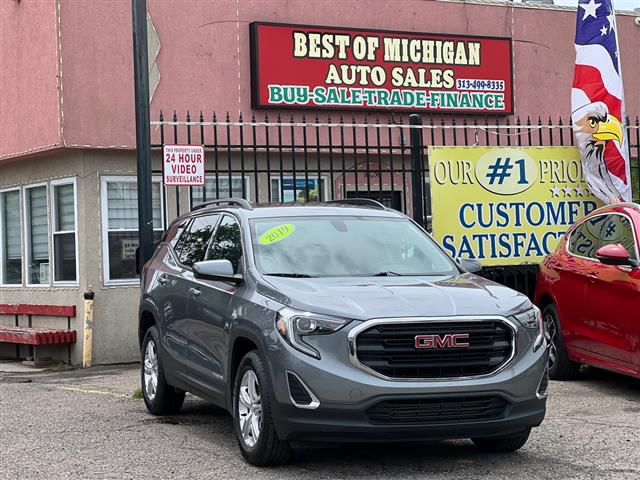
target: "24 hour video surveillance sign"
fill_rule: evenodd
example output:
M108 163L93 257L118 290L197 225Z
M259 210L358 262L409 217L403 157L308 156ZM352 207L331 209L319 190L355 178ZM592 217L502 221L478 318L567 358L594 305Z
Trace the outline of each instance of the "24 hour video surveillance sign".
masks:
M466 36L349 29L328 27L259 23L251 23L252 108L291 108L451 112L508 114L513 112L511 40L507 38Z

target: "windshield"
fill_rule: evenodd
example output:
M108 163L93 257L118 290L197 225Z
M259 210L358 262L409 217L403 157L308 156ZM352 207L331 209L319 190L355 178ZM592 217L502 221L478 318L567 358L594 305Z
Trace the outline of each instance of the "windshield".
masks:
M298 277L346 276L451 275L459 272L454 263L435 243L428 235L407 219L369 216L321 216L315 217L289 217L256 219L251 222L253 248L258 270L264 274Z

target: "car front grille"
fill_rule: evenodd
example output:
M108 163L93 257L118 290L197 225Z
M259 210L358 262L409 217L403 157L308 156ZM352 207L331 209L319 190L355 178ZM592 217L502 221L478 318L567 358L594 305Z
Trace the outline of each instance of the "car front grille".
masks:
M382 401L369 408L366 413L370 422L376 424L434 424L468 422L490 420L502 418L509 403L502 398L497 396L474 396L470 397L441 398L437 399L407 399Z
M468 377L490 374L494 372L510 360L514 352L514 336L512 328L501 320L484 320L427 321L421 322L399 320L376 324L357 334L355 342L355 353L360 364L384 377L399 379L428 379ZM461 348L441 345L435 348L416 348L416 336L438 336L441 340L456 334L465 334L464 343L469 345Z

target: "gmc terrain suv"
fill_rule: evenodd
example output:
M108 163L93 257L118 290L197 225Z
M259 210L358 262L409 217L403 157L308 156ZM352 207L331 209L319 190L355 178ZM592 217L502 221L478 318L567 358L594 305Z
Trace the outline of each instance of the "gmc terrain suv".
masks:
M208 203L175 220L143 271L139 321L142 390L148 410L157 415L177 413L187 391L227 409L232 414L237 441L246 460L258 466L285 462L291 453L290 440L345 442L471 438L479 448L494 451L512 451L524 446L532 427L538 426L544 418L547 392L547 342L540 312L525 296L468 272L480 268L475 261L451 259L420 226L404 215L369 199L301 205L253 207L242 199L226 199Z

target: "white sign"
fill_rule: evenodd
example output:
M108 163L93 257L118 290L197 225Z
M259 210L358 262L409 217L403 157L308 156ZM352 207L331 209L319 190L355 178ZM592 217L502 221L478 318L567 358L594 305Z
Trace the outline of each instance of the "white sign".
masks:
M163 152L163 161L164 183L167 186L199 186L204 185L205 181L204 154L204 148L200 145L164 145Z
M122 254L121 256L122 260L135 260L136 254L136 250L139 245L139 239L126 239L122 241Z

